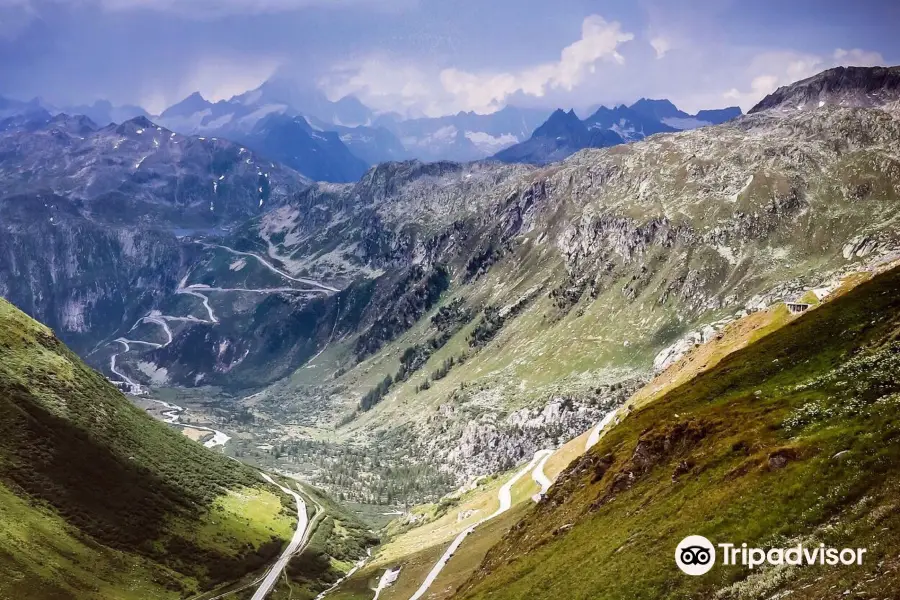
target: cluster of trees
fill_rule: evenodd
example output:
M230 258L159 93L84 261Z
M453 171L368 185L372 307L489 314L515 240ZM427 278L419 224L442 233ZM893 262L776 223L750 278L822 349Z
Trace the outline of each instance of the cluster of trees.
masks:
M438 332L424 342L407 347L400 358L400 366L396 374L387 376L373 388L366 393L360 401L359 408L363 411L367 411L380 402L387 394L395 383L406 381L409 377L426 363L432 354L444 346L471 318L471 311L466 308L462 299L457 298L446 306L439 308L431 319L431 323ZM453 366L455 359L451 359L449 365L445 359L443 367L447 370L439 377L432 378L439 379L445 376ZM416 387L417 392L429 388L431 383L427 380Z
M503 313L497 306L487 306L483 311L482 318L469 335L469 345L473 348L478 349L488 344L496 335L504 325L506 321L515 317L521 313L528 305L534 295L521 298L507 310Z
M386 343L393 340L408 329L436 304L441 294L450 287L450 269L444 265L438 265L426 273L421 264L412 267L406 277L396 285L391 295L392 301L389 307L358 340L355 349L359 361L376 352Z
M360 409L363 411L367 411L381 401L391 388L394 382L394 378L389 374L373 388L364 395L360 401Z
M342 502L351 501L367 504L396 506L400 505L409 506L440 497L456 483L453 477L427 462L420 461L415 452L409 450L409 441L393 439L389 441L383 440L366 448L359 448L311 440L297 440L278 444L270 452L273 457L277 455L280 462L296 462L312 466L314 470L313 478L318 486L323 487Z

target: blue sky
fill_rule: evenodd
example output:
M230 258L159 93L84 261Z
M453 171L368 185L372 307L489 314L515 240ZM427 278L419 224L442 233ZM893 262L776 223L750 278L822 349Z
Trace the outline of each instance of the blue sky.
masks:
M23 99L39 95L60 106L106 98L116 103L138 103L155 113L196 90L215 101L252 88L276 73L316 87L333 98L353 93L375 109L431 116L465 110L490 112L508 104L576 108L633 101L640 97L668 97L688 111L737 104L746 109L776 87L839 64L900 64L900 3L893 0L840 2L834 0L678 1L643 0L0 0L0 93Z

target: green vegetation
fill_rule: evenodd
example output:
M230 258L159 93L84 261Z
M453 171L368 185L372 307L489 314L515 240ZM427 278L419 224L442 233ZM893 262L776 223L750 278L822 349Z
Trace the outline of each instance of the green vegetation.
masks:
M0 578L0 595L19 598L121 598L109 586L127 576L129 589L142 589L145 598L187 593L235 579L265 565L276 555L293 528L289 499L274 495L251 469L207 450L154 420L137 408L96 372L88 368L47 329L0 299L0 513L15 519L19 528L0 539L0 570L9 576ZM73 563L60 571L42 565ZM44 552L39 561L26 560L36 552Z
M463 305L463 301L457 298L448 305L439 308L430 321L437 333L424 342L407 347L400 357L400 368L394 376L388 375L360 399L359 409L366 412L380 402L387 394L394 384L405 381L422 366L427 363L432 354L443 347L471 318L471 313ZM451 369L456 359L451 358L446 359L442 367L431 376L435 380L443 378ZM417 391L428 389L430 384L427 380L418 387ZM465 360L461 357L460 362Z
M457 595L461 598L696 598L700 597L751 598L782 596L817 599L850 591L851 597L891 597L899 584L896 563L900 542L890 533L900 527L896 490L900 480L900 269L880 276L833 301L820 306L722 360L716 366L632 413L608 432L594 448L567 469L545 499L489 553L476 574ZM717 566L702 578L680 574L671 558L676 544L688 534L704 535L715 543L725 541L765 548L804 544L870 549L862 567L806 567L782 570Z
M411 267L405 277L397 283L391 293L392 301L386 313L378 318L364 334L359 337L356 343L356 355L360 359L375 353L386 343L394 339L409 328L436 304L441 294L450 287L450 269L444 265L438 265L426 273L421 264Z
M322 441L296 440L282 442L267 451L266 462L284 470L296 471L300 465L314 470L317 485L327 489L340 501L354 501L383 507L410 506L421 498L433 499L454 484L453 476L441 470L438 465L409 454L406 449L415 443L410 432L398 430L387 432L377 432L370 448Z
M277 599L286 598L305 600L312 598L342 577L365 553L365 549L378 543L378 539L351 513L331 500L322 492L313 487L293 482L305 497L308 507L313 510L308 536L309 542L302 552L288 563L286 574L275 589L272 598Z

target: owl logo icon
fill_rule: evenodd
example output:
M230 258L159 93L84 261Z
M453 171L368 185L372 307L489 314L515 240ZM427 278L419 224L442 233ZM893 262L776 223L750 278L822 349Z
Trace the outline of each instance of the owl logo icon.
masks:
M675 551L675 560L678 567L685 573L689 575L696 576L702 575L708 572L715 565L715 549L712 543L706 537L695 535L691 535L682 540L678 545Z

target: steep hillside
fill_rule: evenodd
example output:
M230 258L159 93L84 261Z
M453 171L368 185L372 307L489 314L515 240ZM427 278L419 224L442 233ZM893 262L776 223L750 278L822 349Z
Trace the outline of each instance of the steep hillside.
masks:
M791 597L816 599L841 595L855 597L892 597L900 587L896 569L897 541L890 533L898 524L895 489L898 483L900 386L897 358L900 354L900 269L895 269L814 310L740 351L651 404L631 412L601 438L600 442L562 474L545 499L490 551L476 574L455 598L730 598ZM716 542L765 548L803 545L869 549L861 566L745 567L717 564L705 577L689 577L679 573L672 556L677 543L688 534L702 535Z
M304 117L291 117L280 114L273 114L262 119L245 135L237 135L233 137L250 148L257 151L263 156L293 169L316 181L351 182L358 180L367 169L368 163L353 155L336 132L328 131L314 130Z
M12 598L174 598L241 577L271 561L294 528L289 500L261 480L254 471L207 450L147 416L61 344L52 332L0 299L0 509L5 524L0 543L0 596Z
M287 418L308 427L335 429L339 438L430 458L462 477L505 470L548 444L554 445L585 430L645 379L740 315L818 290L826 294L841 273L858 269L898 249L900 165L893 149L900 138L899 116L890 105L884 109L828 108L794 114L760 113L714 127L655 137L638 143L578 153L565 162L542 169L509 170L501 180L490 166L381 166L355 186L322 188L304 197L304 204L264 216L257 230L271 253L293 268L325 277L339 269L363 274L370 265L382 270L364 307L342 313L314 361L246 403L275 440L296 439L296 431L278 424ZM451 281L437 303L395 302L399 298L416 298L429 272L446 267ZM416 277L399 278L410 266L415 265Z
M183 386L224 420L241 420L242 448L314 441L330 444L328 453L269 456L272 465L301 470L333 492L348 479L331 461L364 465L366 489L341 489L361 500L419 502L439 498L450 480L508 469L547 445L555 445L583 431L650 377L742 314L809 294L827 294L841 274L865 267L898 250L900 113L895 102L876 106L829 106L801 111L763 111L713 127L656 135L638 142L578 152L562 162L540 167L495 163L387 163L370 169L357 183L303 185L279 205L228 229L194 231L175 245L155 244L171 258L150 263L153 253L128 243L136 238L115 227L103 268L122 273L115 290L93 300L85 282L80 296L59 298L52 323L84 323L90 361L127 388ZM30 311L58 297L54 282L89 281L93 264L71 262L31 242L11 245L9 270L28 264L17 248L46 255L51 275L29 272L26 281L45 281L24 295L10 278L4 290L22 294ZM404 481L385 483L387 458L404 465ZM573 114L558 113L561 130L586 128ZM59 238L48 217L31 237Z
M308 186L308 181L296 172L261 158L239 145L219 139L182 136L140 117L122 123L100 127L85 117L60 114L48 121L26 121L19 126L0 131L0 175L3 181L0 198L13 195L52 194L68 198L81 212L107 223L199 228L215 227L262 213L267 207L281 205L298 190Z

